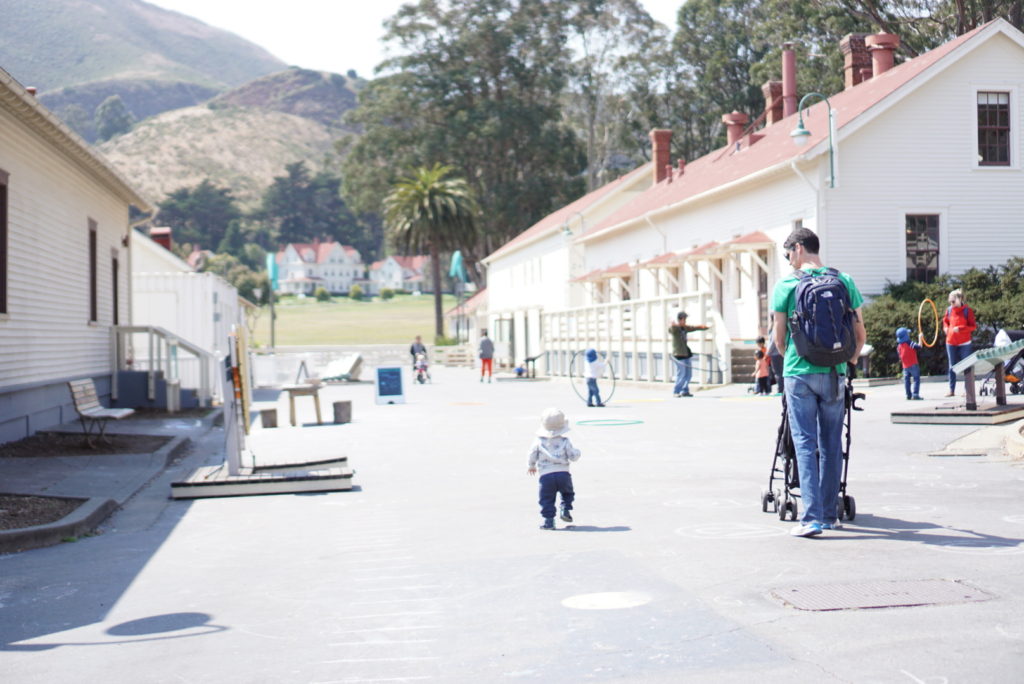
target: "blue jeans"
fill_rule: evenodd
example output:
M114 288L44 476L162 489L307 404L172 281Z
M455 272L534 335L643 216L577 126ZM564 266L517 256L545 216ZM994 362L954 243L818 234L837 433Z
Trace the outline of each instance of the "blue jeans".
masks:
M969 342L961 345L946 345L947 354L949 362L949 372L948 370L950 392L953 393L955 390L957 376L953 369L954 365L968 356L972 353L972 343Z
M903 369L903 374L906 397L909 399L913 397L919 396L920 380L920 367L918 363Z
M601 401L596 378L586 378L586 381L588 390L587 405L590 406L594 404L601 405Z
M842 471L842 436L844 412L845 384L843 376L828 373L791 376L786 378L785 389L790 427L796 454L802 504L801 522L807 524L812 522L830 523L838 519L836 508Z
M683 359L672 357L677 370L675 385L673 390L674 394L688 394L690 380L692 376L692 358Z
M541 515L545 518L554 518L556 513L555 502L556 494L561 494L562 507L572 511L574 498L574 491L570 472L552 472L539 477L540 490L539 495L539 503L541 507Z

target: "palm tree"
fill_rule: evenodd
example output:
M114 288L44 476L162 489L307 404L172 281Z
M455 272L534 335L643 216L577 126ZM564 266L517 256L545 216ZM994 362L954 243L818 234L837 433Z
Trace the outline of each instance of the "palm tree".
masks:
M443 336L440 252L457 249L471 241L476 230L474 218L478 208L465 179L449 177L452 167L436 163L432 168L423 167L415 168L409 176L398 181L384 201L385 225L395 245L409 254L429 252L434 286L436 336Z

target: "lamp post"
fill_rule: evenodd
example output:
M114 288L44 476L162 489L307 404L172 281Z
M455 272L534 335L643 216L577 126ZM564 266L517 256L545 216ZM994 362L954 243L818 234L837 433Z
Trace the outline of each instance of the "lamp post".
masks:
M798 146L804 146L812 133L805 127L803 117L804 105L808 98L817 97L825 102L828 114L829 165L829 188L835 188L835 181L833 127L833 114L829 100L825 95L815 92L804 94L798 105L798 125L790 134L792 140Z

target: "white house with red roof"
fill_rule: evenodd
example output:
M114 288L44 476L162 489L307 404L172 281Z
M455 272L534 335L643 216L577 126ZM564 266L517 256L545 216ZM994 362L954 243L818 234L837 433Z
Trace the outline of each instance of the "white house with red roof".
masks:
M647 164L587 194L544 218L482 260L488 270L488 298L486 302L486 326L494 343L497 362L501 365L511 365L543 351L541 312L579 307L590 299L583 286L574 280L584 273L584 249L573 241L591 226L598 224L650 185L651 165Z
M430 257L426 255L416 255L412 256L388 256L383 259L372 263L368 270L368 278L370 286L370 292L375 295L380 293L384 289L412 292L432 292L429 269Z
M915 58L893 66L898 37L884 34L847 36L841 45L846 59L846 89L828 97L833 119L831 137L827 102L813 95L798 113L796 69L784 68L783 81L765 84L767 111L750 126L744 113L725 114L729 144L699 159L669 164L667 131L654 132L655 183L575 238L574 244L582 249L587 300L583 307L545 308L541 325L551 372L562 372L564 353L595 344L611 354L620 377L651 382L672 377L665 331L675 303L689 311L691 323L711 323L714 331L697 342L709 365L729 366L728 348L765 332L770 288L788 269L779 246L796 225L812 228L821 237L823 261L852 275L865 296L880 295L887 281L929 280L942 273L1002 263L1011 255L1024 253L1022 145L1024 77L1024 36L1004 20L996 20ZM491 300L517 295L515 289L489 278ZM564 291L568 283L559 273L543 285L552 292ZM792 134L802 118L807 145L795 147ZM784 53L783 66L796 62Z
M332 294L347 294L353 284L365 282L365 269L360 254L355 248L332 241L321 242L315 239L312 243L289 243L277 252L276 257L279 271L278 282L278 291L284 294L294 294L313 295L320 286Z

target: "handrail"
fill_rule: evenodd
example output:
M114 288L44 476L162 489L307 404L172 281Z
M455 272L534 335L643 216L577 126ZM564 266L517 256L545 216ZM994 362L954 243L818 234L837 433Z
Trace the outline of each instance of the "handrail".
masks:
M199 359L200 377L199 399L202 406L209 406L213 397L210 367L218 361L215 355L159 326L125 326L113 326L114 348L113 354L115 360L111 391L112 397L116 399L118 395L118 371L133 365L128 356L130 345L125 343L127 336L135 334L147 334L148 363L147 374L147 396L151 401L155 399L156 373L162 370L169 381L179 380L178 357L177 353L179 348Z

